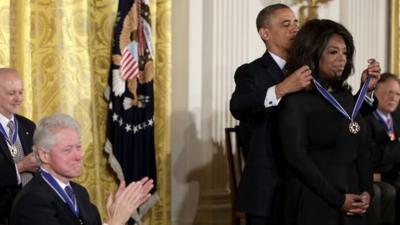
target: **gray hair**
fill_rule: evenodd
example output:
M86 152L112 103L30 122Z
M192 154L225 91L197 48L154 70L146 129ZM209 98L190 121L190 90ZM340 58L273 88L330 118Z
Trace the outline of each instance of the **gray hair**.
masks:
M70 116L66 114L61 113L57 113L52 115L45 117L39 121L33 136L33 150L38 158L37 150L41 147L47 152L49 152L58 140L58 134L61 129L71 129L77 132L80 137L80 125L75 119Z
M379 80L378 80L375 90L379 88L380 88L381 84L387 81L388 80L392 80L396 81L400 86L400 81L399 77L395 74L387 72L383 73L382 73Z

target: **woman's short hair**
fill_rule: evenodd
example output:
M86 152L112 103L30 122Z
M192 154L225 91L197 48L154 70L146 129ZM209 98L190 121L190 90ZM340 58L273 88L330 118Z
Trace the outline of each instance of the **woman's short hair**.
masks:
M45 117L39 121L33 136L33 150L37 155L38 148L42 147L46 152L49 152L58 140L58 132L62 129L71 129L77 132L78 135L80 135L80 127L77 121L70 116L62 113L58 113Z
M286 66L286 74L289 75L299 68L304 65L309 65L313 69L318 69L318 64L324 50L326 48L330 38L336 34L341 36L346 44L347 51L346 60L347 58L346 64L341 77L334 82L337 83L331 85L342 87L344 82L350 75L353 71L354 66L353 63L353 58L355 49L352 34L342 25L329 19L314 19L305 23L301 28L297 34L290 50L289 51L289 57Z

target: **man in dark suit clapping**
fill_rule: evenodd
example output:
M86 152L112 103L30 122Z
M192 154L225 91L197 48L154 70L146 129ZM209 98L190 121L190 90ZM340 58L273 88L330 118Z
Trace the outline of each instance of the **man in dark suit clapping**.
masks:
M36 176L20 191L15 199L11 213L10 220L10 225L41 225L45 224L58 225L101 225L101 220L97 209L91 202L87 190L82 186L70 180L81 175L83 167L83 150L81 146L80 131L80 127L76 120L65 114L54 114L43 119L39 122L33 138L33 150L40 162L40 170ZM114 198L109 198L107 205L108 218L107 225L122 225L126 223L132 213L145 201L150 197L149 192L153 186L153 181L145 178L140 181L131 183L126 188L123 182Z

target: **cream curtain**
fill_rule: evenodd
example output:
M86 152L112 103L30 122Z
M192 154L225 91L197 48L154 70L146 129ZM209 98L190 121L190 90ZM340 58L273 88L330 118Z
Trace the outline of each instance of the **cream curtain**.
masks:
M70 114L79 121L82 127L82 139L85 152L84 174L76 180L87 188L93 201L101 211L101 216L105 216L105 203L107 195L116 188L117 182L113 173L109 167L103 148L105 139L106 103L103 97L103 92L106 86L110 61L111 37L118 1L110 0L12 0L8 1L0 1L0 67L14 67L20 72L24 83L24 102L20 113L35 121L46 115L56 112L62 112ZM156 141L158 180L159 184L158 189L161 199L158 205L148 215L145 222L153 225L170 224L170 142L170 39L170 0L152 0L152 7L154 43L156 51L155 101Z
M400 8L400 0L391 0L390 3L390 45L389 52L390 56L389 61L389 71L398 75L400 74L400 56L399 58L400 50L400 34L399 36L400 28L400 14L399 16Z

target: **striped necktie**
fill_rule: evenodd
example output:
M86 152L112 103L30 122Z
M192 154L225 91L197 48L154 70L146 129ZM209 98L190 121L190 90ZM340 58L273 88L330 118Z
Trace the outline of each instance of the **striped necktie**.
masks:
M15 163L16 163L23 159L25 155L18 135L16 140L13 144L16 150L16 153L11 152ZM21 181L23 186L28 183L31 179L33 177L31 173L27 172L23 172L25 173L20 173L20 175ZM7 126L9 129L9 130L8 134L11 142L15 131L15 127L13 121L10 120ZM13 148L12 146L9 148Z
M78 213L78 209L77 202L74 192L71 186L67 185L69 186L64 187L66 188L64 189L70 199L72 203L73 209L72 209L77 216L78 217L79 217Z

